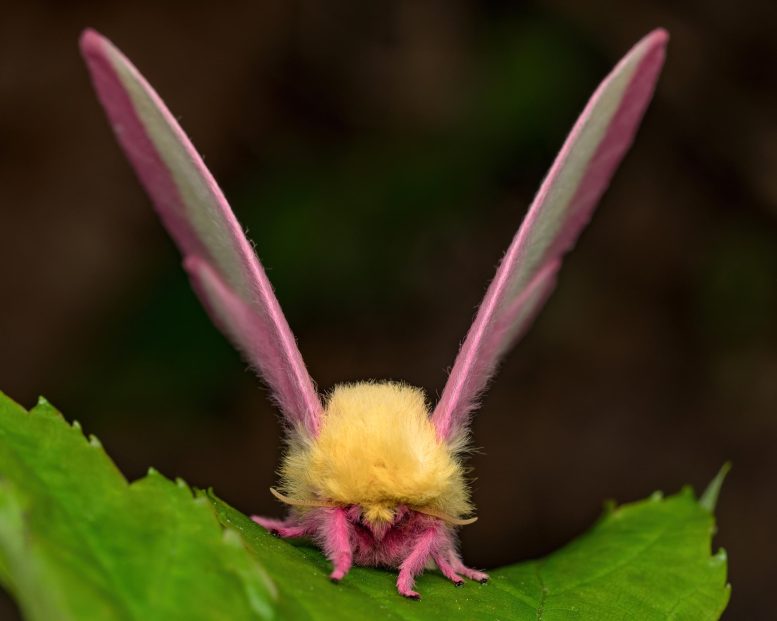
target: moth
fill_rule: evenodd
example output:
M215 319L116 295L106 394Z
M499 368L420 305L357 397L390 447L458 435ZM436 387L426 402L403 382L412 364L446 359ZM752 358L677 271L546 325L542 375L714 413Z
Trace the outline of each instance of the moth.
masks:
M81 48L97 93L116 136L182 255L191 283L213 319L267 383L285 421L287 448L280 472L280 489L270 491L290 508L285 520L254 516L255 522L283 538L307 537L319 544L332 564L331 580L342 581L353 564L398 569L397 590L402 596L418 599L414 579L426 568L436 568L458 587L467 578L486 583L488 575L464 565L457 548L457 529L475 521L468 483L463 468L470 420L482 392L506 351L522 336L554 288L562 257L573 245L630 144L654 90L664 59L668 33L658 28L635 45L597 88L568 136L498 268L456 358L438 403L431 410L422 390L401 383L376 381L337 385L322 402L262 266L216 182L167 107L127 58L103 36L89 29L81 36Z

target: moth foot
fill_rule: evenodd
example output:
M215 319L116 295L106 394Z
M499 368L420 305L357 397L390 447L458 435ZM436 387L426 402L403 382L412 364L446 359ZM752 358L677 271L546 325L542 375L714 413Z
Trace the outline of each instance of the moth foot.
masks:
M446 578L452 582L454 586L459 587L463 586L465 582L461 576L454 572L450 566L443 564L441 571Z
M295 538L305 536L305 529L291 522L258 516L253 515L251 520L263 527L273 536L281 538Z
M329 576L330 581L336 584L342 581L346 574L346 572L342 570L333 570Z
M484 584L488 582L489 578L488 574L472 569L466 567L462 567L458 570L466 577L471 580Z
M405 569L401 569L397 578L396 587L399 594L409 599L420 600L421 598L420 594L413 590L414 584L414 575Z

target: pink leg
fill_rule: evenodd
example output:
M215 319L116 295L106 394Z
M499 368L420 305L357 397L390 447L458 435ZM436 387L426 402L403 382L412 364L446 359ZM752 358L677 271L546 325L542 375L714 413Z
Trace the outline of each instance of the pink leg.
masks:
M323 546L327 556L333 564L333 570L330 576L331 581L339 582L348 572L352 565L352 553L350 528L345 510L339 507L327 509L328 515L324 524L323 541Z
M458 587L463 585L464 583L463 579L456 573L453 567L448 560L449 554L445 551L436 551L432 552L432 558L444 576L454 583L454 585Z
M425 531L418 537L412 550L399 567L399 575L397 581L397 588L399 593L404 596L416 600L420 599L420 594L413 590L415 576L422 572L426 563L434 549L438 532L436 528L432 527Z
M284 538L291 538L302 537L308 534L306 529L292 520L280 520L258 516L251 516L252 520L267 530L272 534Z
M455 550L451 549L449 557L454 570L462 574L472 580L480 582L481 584L485 584L489 578L488 574L466 567L462 562Z

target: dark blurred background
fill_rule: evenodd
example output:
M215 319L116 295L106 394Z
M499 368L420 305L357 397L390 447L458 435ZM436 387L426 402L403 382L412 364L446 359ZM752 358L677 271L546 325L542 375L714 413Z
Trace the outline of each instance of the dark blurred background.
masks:
M474 423L477 525L463 530L464 556L474 566L491 567L547 554L592 525L607 498L631 502L659 489L675 493L685 482L702 489L726 459L735 465L719 502L716 544L729 550L733 598L725 619L774 619L777 500L777 7L772 0L616 3L468 1L273 1L210 3L20 3L5 7L0 25L0 389L27 407L41 394L98 436L128 478L141 477L149 465L199 486L214 486L220 496L246 512L281 514L269 493L280 452L279 426L265 391L207 319L180 269L180 260L114 140L77 53L77 36L85 25L99 29L128 54L165 99L211 167L257 247L313 376L324 391L341 380L401 378L437 396L482 294L564 136L599 80L635 41L658 25L672 35L666 69L637 140L590 226L563 269L559 287L531 332L504 364ZM8 602L0 615L15 616Z

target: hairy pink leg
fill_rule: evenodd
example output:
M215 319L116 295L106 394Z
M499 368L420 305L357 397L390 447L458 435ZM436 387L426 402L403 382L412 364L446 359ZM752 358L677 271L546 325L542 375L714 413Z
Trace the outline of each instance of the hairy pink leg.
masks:
M418 600L421 595L413 590L415 576L422 572L426 563L434 549L438 532L434 526L425 531L418 537L412 550L399 567L399 575L397 581L397 588L399 593L406 597Z
M489 578L488 574L466 567L462 562L455 550L451 549L449 558L455 571L460 573L472 580L477 581L483 584L487 582Z
M447 551L443 552L439 551L434 551L432 554L432 558L444 576L448 579L453 582L455 586L462 586L464 583L463 579L457 574L448 559L449 555Z
M336 507L326 511L328 515L323 527L323 539L324 549L333 566L333 570L330 576L330 580L338 582L348 573L352 564L351 534L346 512L343 508Z
M293 520L280 520L258 516L251 516L252 520L267 530L272 534L285 538L290 538L303 537L309 532Z

